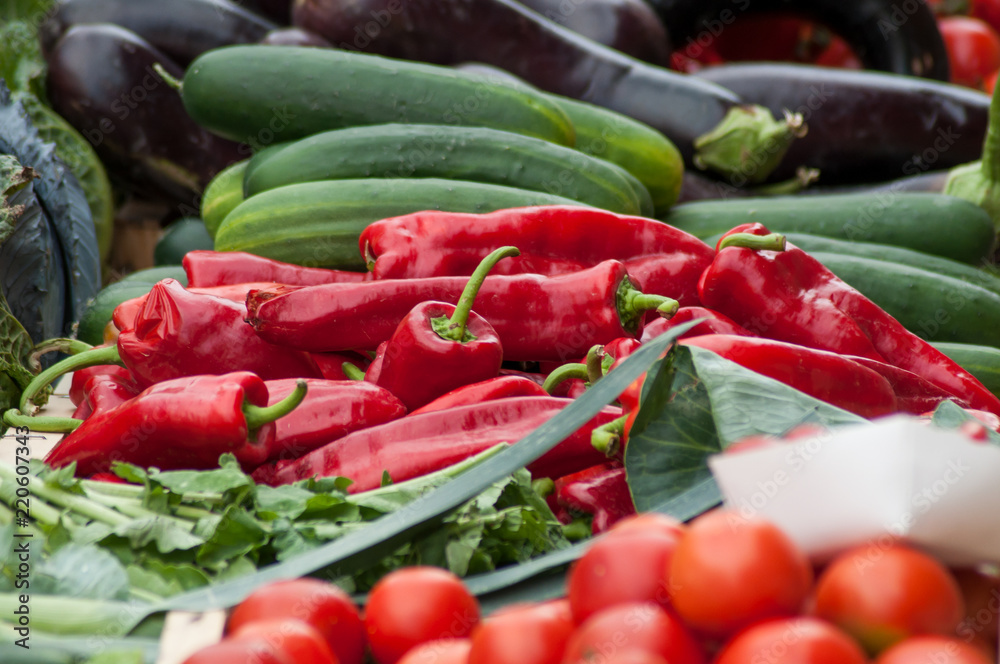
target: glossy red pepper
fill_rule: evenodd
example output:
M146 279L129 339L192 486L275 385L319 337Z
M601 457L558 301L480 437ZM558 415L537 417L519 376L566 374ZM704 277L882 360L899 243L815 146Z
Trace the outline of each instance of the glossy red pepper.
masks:
M592 515L591 529L595 535L605 531L618 520L636 513L635 507L626 480L625 468L620 461L610 461L555 480L555 496L558 504L572 511Z
M370 274L361 272L354 272L302 266L286 263L244 252L218 252L206 250L189 251L183 258L182 263L190 287L210 287L251 282L272 282L297 285L311 285L327 283L358 282L366 281L372 278Z
M719 240L717 256L702 276L698 290L705 306L720 311L751 331L771 338L848 355L855 355L891 364L914 373L978 409L1000 414L1000 400L964 369L925 341L910 331L870 300L838 278L809 254L789 244L782 250L759 248L770 233L762 224L744 224L733 229Z
M882 375L890 384L896 396L898 411L918 415L934 410L943 400L950 400L965 408L967 403L921 377L911 372L887 363L855 356L845 356L853 361Z
M757 336L725 315L707 308L697 306L682 307L670 318L660 318L651 322L644 327L641 338L641 342L646 342L678 325L698 319L705 318L678 338L686 338L710 334L728 334L744 336Z
M69 392L69 398L74 405L78 406L85 401L87 392L86 386L89 380L96 376L117 376L124 379L131 379L131 375L127 368L118 365L111 364L107 365L98 365L82 368L75 371L72 376Z
M535 381L523 376L513 375L502 375L494 378L460 387L440 396L422 407L410 412L408 416L490 401L515 397L534 396L548 396L547 392Z
M499 260L519 253L515 247L503 247L487 255L468 281L456 305L433 301L420 303L404 316L386 344L380 345L381 355L375 359L381 363L374 382L394 394L411 410L421 407L441 395L464 385L496 377L502 364L504 352L497 332L487 320L471 310L474 300L488 272Z
M92 376L85 385L86 403L90 409L90 415L96 415L115 408L138 395L141 391L130 378L123 378L118 374Z
M389 279L471 275L482 256L499 247L512 244L520 249L522 255L497 267L496 274L533 273L555 275L591 267L609 259L622 260L629 274L649 293L672 297L684 305L697 304L697 280L714 256L713 248L688 233L658 221L591 208L572 206L540 206L502 210L485 214L469 214L434 211L426 211L378 221L368 226L360 236L359 247L376 279Z
M393 482L400 482L439 470L486 450L501 442L515 443L562 410L571 400L552 397L517 397L468 405L410 416L356 432L314 451L295 461L263 466L252 474L256 481L271 485L285 484L312 477L344 476L354 480L348 491L355 493L378 488L386 471ZM620 409L607 407L568 438L527 467L534 478L562 476L607 460L589 444L592 429L620 415Z
M266 408L268 397L266 385L260 378L249 372L236 372L218 376L194 376L165 381L148 388L135 397L110 410L91 416L65 437L44 459L50 466L60 467L76 461L78 474L85 475L109 471L114 460L164 469L206 469L218 467L219 455L232 452L245 468L252 469L267 459L273 446L275 430L274 420L285 414L300 401L306 390L305 385L280 405Z
M591 346L623 336L641 333L644 312L655 309L668 316L678 307L676 302L666 297L643 294L633 286L622 262L606 261L586 270L552 277L533 274L487 276L478 294L476 310L498 331L506 361L565 360L585 353ZM280 286L253 292L248 297L248 319L262 339L278 345L310 351L371 350L388 339L405 315L417 304L429 300L457 303L467 281L466 277L438 277L421 279L378 280L361 284L329 284L305 287Z

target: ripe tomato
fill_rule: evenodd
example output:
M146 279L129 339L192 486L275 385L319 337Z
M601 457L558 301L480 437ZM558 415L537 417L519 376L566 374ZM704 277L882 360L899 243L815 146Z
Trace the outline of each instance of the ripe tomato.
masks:
M867 658L860 646L849 636L840 629L825 621L813 617L799 616L800 617L774 619L756 624L738 633L725 645L713 664L744 664L757 661L773 664L866 664Z
M245 639L227 639L202 649L185 660L183 664L297 664L295 661L279 653L262 639L243 638Z
M684 620L694 629L712 637L725 637L750 624L767 618L793 615L800 610L811 589L813 578L812 568L804 553L774 524L760 519L745 520L733 511L715 510L701 516L692 523L676 547L668 572L673 606Z
M948 53L951 70L951 82L975 88L982 88L985 79L1000 68L1000 36L987 24L979 19L963 16L952 16L939 19L938 24Z
M481 623L472 635L468 664L557 664L561 661L566 644L574 628L568 603L561 601L548 603L516 606L492 615Z
M673 517L666 514L655 512L645 512L628 516L615 523L608 532L615 534L619 534L632 531L645 532L655 531L672 536L680 536L686 530L686 526L680 521Z
M657 654L640 650L628 650L621 651L600 659L600 664L671 664L661 656ZM574 662L567 662L564 664L596 664L593 659L581 659Z
M970 15L985 22L996 31L1000 31L1000 0L976 0L972 4Z
M826 48L816 57L813 63L817 65L849 69L863 69L862 63L848 43L839 36L833 36Z
M992 660L973 646L957 639L938 636L914 636L900 642L886 650L875 660L873 664L921 664L925 662L936 664L990 664Z
M228 637L233 640L262 640L279 653L286 656L296 664L338 664L336 657L322 634L309 624L297 619L281 618L274 618L243 624Z
M875 545L856 547L837 556L818 578L815 595L815 614L832 622L854 636L872 655L910 636L921 634L954 634L962 615L962 597L957 583L945 567L935 559L919 551L900 544L891 544L884 547Z
M725 61L810 61L814 55L815 46L812 39L812 23L794 16L779 14L760 14L741 17L720 30L714 42L714 47Z
M411 649L399 660L399 664L466 664L471 646L471 641L466 638L461 639L445 639L426 642Z
M419 644L435 640L467 637L481 620L478 602L458 576L438 567L416 566L396 570L382 578L370 591L365 611L364 623L370 649L375 660L380 664L394 664L408 651Z
M227 629L232 633L245 624L271 618L297 618L311 625L323 635L340 664L362 664L364 657L364 630L359 613L348 595L337 586L317 579L301 578L272 583L256 590L235 608L229 619Z
M654 603L643 602L616 605L594 614L578 627L568 641L562 663L569 664L579 661L599 661L616 654L631 650L637 650L660 655L671 664L700 664L706 660L701 647L678 617Z

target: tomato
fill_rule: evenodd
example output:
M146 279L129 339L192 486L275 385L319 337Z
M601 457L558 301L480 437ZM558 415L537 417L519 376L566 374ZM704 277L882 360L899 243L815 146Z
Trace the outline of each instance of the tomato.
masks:
M570 664L581 660L595 662L629 650L636 650L660 655L671 664L700 664L705 661L704 652L687 628L676 615L656 604L646 602L621 604L603 610L593 615L580 625L569 639L563 659L563 664Z
M996 31L1000 31L1000 0L975 0L972 5L970 15L985 22Z
M938 636L925 636L912 637L898 643L885 651L875 660L873 664L921 664L925 663L942 664L990 664L992 660L973 646L957 639Z
M946 568L933 557L901 544L873 545L848 550L835 558L818 578L815 595L815 614L836 624L856 638L873 655L910 636L921 634L953 635L962 616L962 599L959 586Z
M445 639L426 642L411 649L399 660L399 664L466 664L471 646L471 641L466 638L461 639Z
M744 664L756 661L772 664L867 664L867 656L860 647L850 636L830 623L813 617L799 616L800 617L774 619L753 625L735 635L723 648L713 664Z
M365 611L364 623L370 649L375 660L380 664L393 664L412 648L422 643L448 638L461 638L469 636L480 619L479 603L460 579L450 571L431 566L415 566L395 570L384 577L371 589Z
M234 640L262 640L279 653L286 656L296 664L339 664L337 659L323 635L309 624L297 619L275 618L266 620L244 623L228 637Z
M1000 579L996 575L972 568L966 568L951 571L958 583L963 597L963 610L964 616L958 627L956 635L966 642L976 642L993 651L997 652L998 628L998 621L1000 621Z
M665 606L669 604L667 580L662 571L667 568L680 537L679 533L671 535L650 529L645 532L634 529L615 532L591 545L572 568L567 579L568 597L574 621L578 624L600 610L617 604L633 602L654 602Z
M673 607L692 628L712 637L725 637L750 624L767 618L793 615L799 611L810 592L813 579L812 567L804 553L774 524L760 519L745 520L733 511L715 510L701 516L692 523L676 547L668 572Z
M245 624L271 618L297 618L311 625L323 635L340 664L363 664L365 646L364 629L357 609L347 594L335 585L317 579L301 578L272 583L255 590L235 608L228 621L228 630L232 633Z
M617 522L609 529L609 533L616 535L631 531L646 532L658 532L670 536L680 536L686 530L686 526L679 520L666 514L655 512L644 512L625 517Z
M664 658L657 654L640 650L628 650L615 653L606 657L600 658L599 664L670 664ZM599 663L592 659L581 659L574 662L568 662L565 664L597 664Z
M574 626L567 601L516 606L494 614L482 622L472 635L468 664L557 664L561 661L566 645Z
M987 24L979 19L962 16L952 16L939 19L938 24L948 53L951 70L951 82L975 88L981 88L986 78L1000 68L1000 36Z
M853 50L844 39L834 35L825 49L814 59L813 64L824 66L851 69L863 69L862 63Z
M741 17L720 30L714 41L715 49L725 61L792 61L803 62L812 60L816 53L816 46L813 40L813 30L811 22L792 16L780 14L760 14Z
M265 641L261 639L243 638L245 639L227 639L202 649L185 660L183 664L297 664L295 661L279 653Z

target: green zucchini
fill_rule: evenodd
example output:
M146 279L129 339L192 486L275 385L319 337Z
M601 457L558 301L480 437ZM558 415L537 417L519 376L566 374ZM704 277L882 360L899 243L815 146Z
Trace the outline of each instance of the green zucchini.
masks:
M825 252L815 252L811 254L841 279L878 305L912 332L929 341L945 341L976 344L989 344L996 341L1000 323L1000 294L970 283L915 266Z
M615 164L539 139L483 127L461 127L442 125L387 124L355 127L324 132L303 139L274 152L266 151L253 157L244 180L244 192L247 197L285 185L326 180L361 178L443 178L497 184L559 195L600 208L628 215L652 215L653 211L648 192L641 201L623 169Z
M991 346L945 342L932 342L933 346L950 358L975 377L989 390L1000 397L1000 348Z
M303 265L363 271L366 265L358 249L358 240L362 230L376 220L429 209L459 212L480 213L506 208L537 205L583 205L578 202L550 194L490 184L431 178L411 178L397 179L372 178L313 182L289 185L269 190L251 197L234 209L222 223L215 238L215 249L219 251L245 251L278 260Z
M480 76L443 67L341 50L269 45L237 45L207 51L187 68L181 91L186 110L197 123L222 136L245 143L255 151L276 141L292 140L332 129L354 126L392 123L439 124L492 127L571 146L576 142L573 125L561 108L542 94L500 81L486 81Z
M213 249L214 245L213 241L201 219L192 217L185 217L175 221L168 226L154 247L154 264L158 266L180 265L184 256L188 251L205 249Z
M219 226L228 213L244 200L243 185L243 178L251 159L247 159L235 163L218 173L207 186L202 196L200 212L206 228L210 236L213 238Z
M694 202L675 207L662 220L703 239L723 233L740 224L758 222L775 232L804 233L849 240L879 243L908 248L967 263L978 264L992 255L996 237L990 216L981 208L967 201L942 194L907 192L888 195L856 194L754 198Z

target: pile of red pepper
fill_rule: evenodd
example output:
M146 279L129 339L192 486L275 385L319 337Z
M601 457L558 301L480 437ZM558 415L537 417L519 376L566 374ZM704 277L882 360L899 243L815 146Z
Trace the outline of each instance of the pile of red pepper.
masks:
M240 253L191 252L183 259L190 287L169 279L114 311L115 342L73 355L41 374L23 394L20 409L6 412L7 423L69 433L45 460L55 467L75 462L80 475L104 474L119 460L167 469L215 467L220 454L231 452L260 483L282 484L314 476L346 476L354 493L433 472L503 442L514 443L553 416L647 340L682 322L699 321L681 339L868 419L895 412L925 414L946 398L975 411L993 427L1000 426L1000 401L967 372L912 333L805 253L759 224L736 227L714 249L689 234L657 221L580 207L532 207L479 215L423 212L375 222L362 233L359 248L371 271L367 274L299 267ZM551 502L562 519L589 513L598 532L633 510L620 457L640 401L641 378L583 427L529 466L534 477L554 480ZM75 370L71 396L78 409L71 421L31 416L32 398L57 375Z

